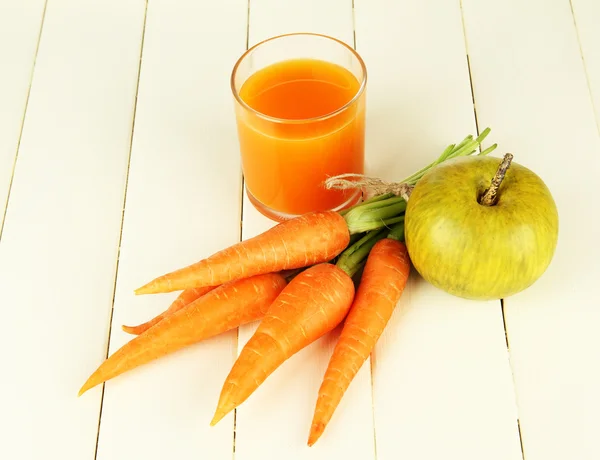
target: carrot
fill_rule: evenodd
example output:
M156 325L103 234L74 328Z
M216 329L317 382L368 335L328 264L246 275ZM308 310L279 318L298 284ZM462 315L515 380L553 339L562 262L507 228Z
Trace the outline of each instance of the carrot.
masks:
M328 262L310 267L293 278L273 303L260 323L256 331L243 348L225 381L211 425L214 425L232 410L246 400L264 381L273 372L290 357L336 327L346 315L354 297L354 285L351 279L344 271Z
M227 283L218 287L164 319L127 343L102 363L81 388L79 395L97 385L135 368L173 352L200 341L217 335L263 317L271 304L288 282L279 274L266 274Z
M350 240L349 236L389 227L403 221L407 203L403 196L395 196L402 190L406 191L417 182L426 172L440 163L454 157L469 155L475 152L490 130L486 128L476 139L469 135L457 145L452 144L433 162L399 183L391 183L357 174L344 174L329 178L323 184L326 188L349 189L361 189L370 193L376 192L376 196L338 212L329 211L309 213L284 222L251 239L240 242L195 263L158 277L135 290L136 294L160 293L222 284L233 280L260 274L304 267L330 261L346 248ZM484 156L494 150L495 145L479 153Z
M345 249L350 239L349 231L344 218L338 212L326 211L306 214L280 223L261 234L220 251L205 259L157 278L136 290L135 294L147 294L168 292L184 289L218 285L230 281L256 275L309 266L331 260Z
M135 335L139 335L162 320L166 317L171 315L178 311L185 306L206 294L216 287L208 286L209 287L197 288L192 288L184 290L173 302L168 309L146 322L135 326L130 326L122 325L122 331Z
M388 322L406 285L410 270L410 260L405 244L388 237L377 242L369 253L357 292L330 360L320 388L307 445L312 446L321 436L348 387L359 370L370 354Z

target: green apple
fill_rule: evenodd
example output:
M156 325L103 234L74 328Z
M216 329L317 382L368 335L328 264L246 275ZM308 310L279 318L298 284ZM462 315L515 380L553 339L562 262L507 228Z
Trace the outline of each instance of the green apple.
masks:
M511 161L512 155L508 154L502 159L486 156L470 156L451 159L433 168L418 181L409 197L405 217L405 240L414 268L422 277L433 285L453 295L469 299L484 300L504 298L524 290L531 285L545 272L553 257L557 243L559 222L557 208L549 189L539 176L527 168Z

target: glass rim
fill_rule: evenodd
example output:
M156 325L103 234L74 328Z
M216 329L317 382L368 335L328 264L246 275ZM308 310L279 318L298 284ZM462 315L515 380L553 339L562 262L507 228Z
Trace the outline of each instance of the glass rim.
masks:
M364 61L355 49L339 39L323 34L308 32L296 32L273 36L261 41L246 50L237 60L232 70L230 78L230 86L235 99L243 108L257 116L269 122L285 124L303 124L312 123L329 119L343 112L355 103L361 96L366 88L367 78L367 70ZM279 39L294 36L310 36L324 38L338 43L348 50L358 61L363 73L359 88L351 100L342 106L327 114L315 117L299 119L289 119L270 116L255 109L242 100L235 86L235 78L239 67L244 59L253 51L260 46L268 42Z

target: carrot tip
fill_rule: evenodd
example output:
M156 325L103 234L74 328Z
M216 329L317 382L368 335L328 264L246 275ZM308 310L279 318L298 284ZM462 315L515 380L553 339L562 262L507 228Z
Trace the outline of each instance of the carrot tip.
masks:
M318 440L321 436L324 431L325 427L325 424L321 423L317 423L312 425L308 441L307 443L309 447L312 447Z
M138 335L137 327L131 326L122 325L121 327L124 332L135 335Z
M161 286L162 283L157 279L155 279L134 290L135 295L149 294L153 294L158 293L165 292L162 288L166 286Z
M167 293L179 290L185 289L185 287L182 287L180 282L178 286L174 285L170 280L166 280L162 277L157 278L134 290L134 295L154 294Z
M82 395L94 386L95 385L88 383L90 382L86 382L81 388L78 393L78 397L82 396Z
M223 418L227 415L227 412L219 410L218 409L210 423L210 426L214 426Z

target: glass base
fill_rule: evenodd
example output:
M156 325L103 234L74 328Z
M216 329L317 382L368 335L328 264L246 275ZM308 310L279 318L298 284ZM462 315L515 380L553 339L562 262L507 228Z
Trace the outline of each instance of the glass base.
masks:
M300 215L290 214L274 210L266 206L253 196L246 186L245 188L246 193L250 202L261 214L270 219L277 222L281 222L292 219ZM355 194L354 194L347 200L345 202L334 208L330 211L340 211L356 204L360 201L362 194L362 190L357 189Z

